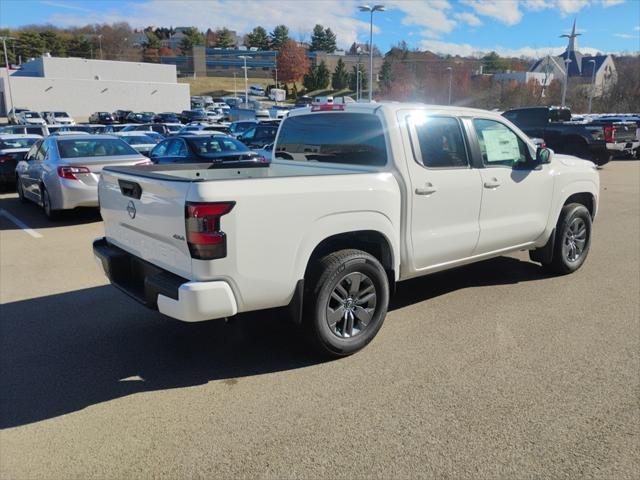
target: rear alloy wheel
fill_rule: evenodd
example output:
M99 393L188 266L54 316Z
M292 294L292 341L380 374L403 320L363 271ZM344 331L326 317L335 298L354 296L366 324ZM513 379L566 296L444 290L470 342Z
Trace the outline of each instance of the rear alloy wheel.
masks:
M42 187L41 192L42 200L42 204L44 211L45 215L51 220L56 220L59 216L59 211L53 209L48 191L45 187Z
M307 336L312 344L321 354L332 357L340 357L352 354L366 346L375 336L383 324L387 311L389 296L389 288L387 274L377 259L368 253L357 250L343 250L327 255L319 261L315 270L307 280L309 288L305 300L305 313L303 321Z

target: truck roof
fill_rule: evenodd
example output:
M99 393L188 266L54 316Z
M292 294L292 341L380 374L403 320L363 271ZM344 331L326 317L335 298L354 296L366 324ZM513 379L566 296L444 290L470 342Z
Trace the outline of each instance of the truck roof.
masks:
M368 113L372 114L379 110L392 114L402 110L422 110L436 113L447 113L458 116L472 116L480 114L484 117L504 118L499 113L486 110L457 106L433 105L421 103L381 102L373 103L359 103L333 104L335 110L314 110L314 108L323 107L317 104L310 107L303 107L290 110L289 117L314 113L338 113L343 112L364 113ZM333 105L327 104L329 108Z

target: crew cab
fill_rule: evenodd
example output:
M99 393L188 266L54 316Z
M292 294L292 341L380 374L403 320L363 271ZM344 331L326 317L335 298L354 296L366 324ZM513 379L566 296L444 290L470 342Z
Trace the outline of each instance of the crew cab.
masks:
M261 309L285 307L316 349L329 356L347 356L371 342L384 321L390 296L397 282L520 250L529 250L532 260L559 274L572 273L584 263L590 248L592 223L598 209L599 175L593 163L535 146L523 132L497 113L465 108L411 104L360 103L323 105L292 111L279 128L273 151L270 167L215 169L205 164L104 168L99 185L99 198L106 234L94 242L93 251L111 282L130 296L170 317L188 322L203 321Z
M623 127L616 135L616 125L594 121L588 122L571 122L571 112L568 108L554 107L528 107L508 110L503 113L504 117L508 119L524 131L528 136L542 138L547 146L557 152L569 154L592 161L599 166L606 164L620 150L619 146L634 140L635 130L627 132Z

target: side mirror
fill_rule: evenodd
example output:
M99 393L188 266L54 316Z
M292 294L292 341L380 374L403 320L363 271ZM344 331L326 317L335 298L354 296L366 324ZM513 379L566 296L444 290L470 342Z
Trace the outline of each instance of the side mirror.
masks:
M550 163L552 154L552 152L549 148L543 147L538 147L536 151L536 163L541 164L546 164Z

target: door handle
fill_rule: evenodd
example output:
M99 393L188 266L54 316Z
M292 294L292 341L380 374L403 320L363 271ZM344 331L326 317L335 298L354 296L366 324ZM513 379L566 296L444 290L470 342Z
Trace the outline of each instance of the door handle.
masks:
M494 177L489 181L484 182L484 187L489 189L493 189L497 188L502 184L497 180L498 179Z
M418 195L430 195L436 192L437 190L433 185L432 183L428 182L427 182L424 188L416 188L414 192Z

